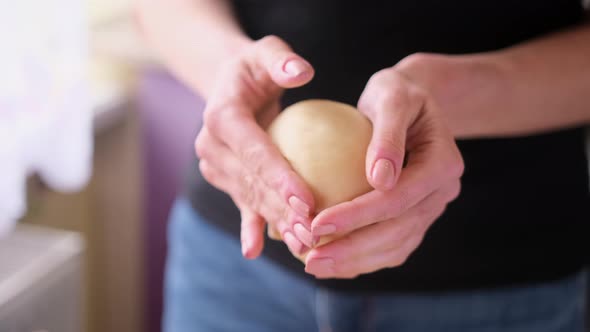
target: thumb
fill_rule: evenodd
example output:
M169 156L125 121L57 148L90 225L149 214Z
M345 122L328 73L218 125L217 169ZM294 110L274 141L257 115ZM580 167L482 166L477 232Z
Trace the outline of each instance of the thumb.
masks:
M406 128L400 125L400 121L396 121L395 117L389 116L387 113L379 112L373 122L373 132L370 144L367 152L366 165L367 178L372 187L378 190L384 191L391 190L395 184L403 166L404 154L405 148Z
M406 148L406 141L408 133L408 128L422 108L422 100L413 96L400 80L394 77L382 77L386 75L378 75L369 81L358 103L359 110L365 114L371 121L373 125L373 134L367 151L366 162L366 175L369 183L376 189L382 191L391 190L397 181L403 166Z
M292 88L299 87L308 83L314 77L314 70L310 63L292 51L292 49L282 40L275 36L267 36L259 41L260 45L257 52L257 57L261 65L268 74L274 83L283 88Z

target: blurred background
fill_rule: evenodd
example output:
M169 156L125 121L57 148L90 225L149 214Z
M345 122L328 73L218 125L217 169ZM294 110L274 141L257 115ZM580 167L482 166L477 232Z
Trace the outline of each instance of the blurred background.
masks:
M131 0L22 0L17 3L0 0L4 7L15 9L0 14L0 42L3 46L0 61L0 332L54 331L59 332L114 332L159 331L162 306L162 283L166 241L166 219L175 194L180 191L193 154L193 141L198 131L203 103L159 66L141 40L133 21Z
M165 252L166 218L175 195L180 189L193 153L193 143L199 125L202 103L158 66L139 38L133 20L131 0L25 0L16 2L0 0L6 10L0 13L0 77L0 206L0 332L50 331L55 332L116 332L159 331L162 302L162 280Z

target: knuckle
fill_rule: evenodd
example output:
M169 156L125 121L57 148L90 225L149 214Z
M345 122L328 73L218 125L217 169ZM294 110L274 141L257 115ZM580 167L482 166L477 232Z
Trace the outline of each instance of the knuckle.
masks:
M200 162L199 160L199 168L200 172L205 179L206 180L213 185L215 185L218 181L218 177L210 166L205 160L201 160Z
M207 107L203 113L203 126L208 129L212 133L218 133L220 129L222 119L220 119L222 114L222 109L215 107Z
M368 83L370 85L382 85L382 83L389 81L393 75L395 75L394 71L391 67L387 67L389 68L382 69L376 72L369 78Z
M207 133L213 136L218 137L222 137L224 132L228 130L224 124L230 123L234 123L242 116L241 109L235 107L229 102L223 105L213 106L207 107L203 113L203 126L207 131ZM237 130L234 127L233 130Z
M440 179L459 179L463 174L465 170L464 162L460 153L455 147L449 148L449 144L455 144L450 142L448 143L443 143L447 145L440 145L437 153L438 157L437 158L438 162L434 171Z
M462 177L465 171L465 164L462 158L458 152L458 156L455 167L455 175L457 175L457 177Z
M446 175L455 178L459 178L463 175L465 168L463 160L460 158L454 157L446 163L445 172Z
M405 57L396 64L396 68L397 68L403 71L414 71L412 70L423 68L425 64L430 62L433 59L434 55L429 53L421 52L417 52Z
M204 131L205 130L202 130L195 140L195 144L194 145L195 151L198 157L203 158L205 158L207 153L207 148L206 135Z
M372 149L376 155L384 155L393 157L395 162L399 162L401 164L405 154L405 137L400 136L393 132L392 128L383 128L379 134L372 142L373 147Z
M267 46L276 47L287 47L288 49L288 45L279 37L273 34L265 36L258 40L259 45L263 46L263 47Z
M457 180L449 192L448 196L448 200L449 202L453 201L458 198L459 194L460 196L461 188L461 182L458 180Z
M403 253L405 254L400 255L395 263L396 263L397 266L401 266L406 263L408 258L409 258L409 254L407 253Z
M391 112L408 109L412 104L412 97L408 87L404 84L394 84L396 83L386 86L382 86L380 93L378 96L378 101L383 105L387 107L385 109Z
M427 99L427 92L420 87L412 82L397 70L393 68L389 68L376 73L371 79L371 83L373 84L376 91L376 97L379 102L389 107L393 111L400 109L405 109L420 104L423 100Z
M406 263L409 257L410 253L402 249L403 250L395 250L388 253L387 264L387 267L392 268L401 266Z

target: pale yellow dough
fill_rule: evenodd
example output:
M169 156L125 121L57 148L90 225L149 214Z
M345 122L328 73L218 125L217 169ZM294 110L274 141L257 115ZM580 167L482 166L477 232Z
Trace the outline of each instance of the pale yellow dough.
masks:
M314 196L316 206L315 213L342 202L348 201L371 190L365 174L365 159L372 132L371 122L355 108L347 104L326 100L307 100L295 104L285 109L273 122L268 129L269 135L285 158L289 161L294 170L303 178L309 186ZM329 242L329 238L322 238L321 243ZM304 260L305 254L298 259ZM268 233L274 233L272 229ZM277 237L276 231L273 237Z

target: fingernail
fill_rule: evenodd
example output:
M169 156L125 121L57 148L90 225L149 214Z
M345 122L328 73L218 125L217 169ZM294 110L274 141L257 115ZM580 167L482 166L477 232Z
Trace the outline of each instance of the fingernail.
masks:
M283 235L283 241L285 242L292 252L300 256L303 252L304 247L302 243L298 240L295 237L291 232L285 232Z
M318 244L320 240L320 236L313 236L312 241L312 247L314 247L315 248Z
M383 188L390 189L393 187L393 183L395 179L394 169L392 164L390 160L384 159L380 159L375 162L371 175L374 183L381 185Z
M311 247L313 246L313 241L312 237L311 232L300 223L296 223L293 227L293 230L298 239L306 245L306 246Z
M292 59L294 60L290 60L285 63L283 68L284 72L288 74L290 76L295 77L300 75L308 70L308 65L306 64L302 61L298 59Z
M291 196L290 198L289 196L288 202L292 209L296 212L302 216L307 218L309 216L310 210L309 206L304 202L302 200L295 196Z
M241 240L241 245L242 255L245 257L247 257L249 249L247 244L245 240Z
M313 259L308 262L305 268L305 272L317 275L332 275L334 272L334 260L331 258L320 258L316 259Z
M314 236L323 236L332 234L336 232L336 226L332 224L327 224L325 225L321 225L317 226L312 229L312 232Z

